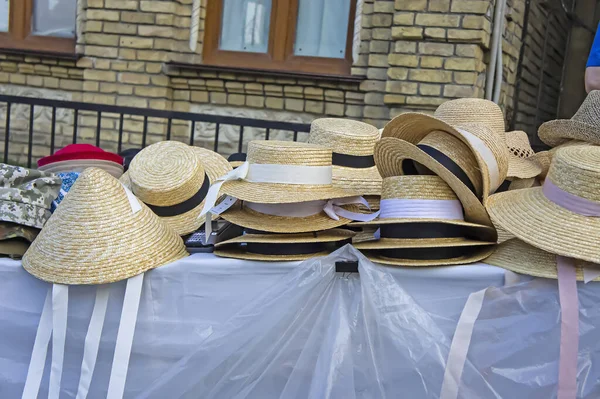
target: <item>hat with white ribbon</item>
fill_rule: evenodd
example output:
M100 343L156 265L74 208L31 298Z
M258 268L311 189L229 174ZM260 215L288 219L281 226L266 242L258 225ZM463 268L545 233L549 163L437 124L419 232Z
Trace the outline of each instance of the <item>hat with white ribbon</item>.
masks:
M509 157L505 136L504 117L500 108L493 102L481 99L468 98L448 101L440 106L435 112L433 116L420 113L405 113L398 116L388 123L384 129L382 137L392 137L401 139L415 145L421 142L425 136L434 131L440 131L448 133L460 139L470 148L476 159L482 178L482 188L475 187L475 191L482 196L483 201L499 187L505 179L508 171Z
M58 399L61 392L61 379L66 339L69 285L98 285L95 303L85 341L77 398L84 399L87 395L93 376L107 305L110 287L108 283L127 280L124 303L110 378L107 398L119 398L123 396L126 376L142 287L144 272L187 256L182 239L124 186L116 179L100 169L90 168L82 173L24 256L23 267L31 274L40 279L51 283L39 323L23 394L23 398L34 398L38 396L49 342L52 336L52 355L48 398Z
M344 225L353 220L370 220L377 216L358 213L358 203L368 207L368 203L355 192L332 186L332 150L312 144L276 141L251 141L248 146L248 157L246 162L220 179L210 188L202 215L220 215L225 219L235 224L256 230L283 233L295 233L324 230ZM215 207L220 194L226 194L227 198ZM206 223L207 229L211 223Z

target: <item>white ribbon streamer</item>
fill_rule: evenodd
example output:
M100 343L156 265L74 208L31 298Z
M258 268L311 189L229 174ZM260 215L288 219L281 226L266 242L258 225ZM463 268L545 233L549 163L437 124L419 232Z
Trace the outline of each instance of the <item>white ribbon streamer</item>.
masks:
M39 391L44 369L49 344L52 333L52 287L49 287L43 307L35 339L30 362L25 382L22 399L38 398Z
M201 0L193 0L192 7L192 11L190 25L190 39L189 46L191 51L195 52L197 48L199 31L200 22L200 18Z
M131 351L141 296L144 273L128 279L124 299L123 306L116 342L115 350L108 387L107 399L120 399L123 397L128 368Z
M142 208L136 196L122 183L121 184L122 186L125 191L126 194L133 213L134 214L141 210Z
M52 346L52 357L50 374L48 399L58 399L60 394L66 336L68 305L68 286L60 284L53 284L52 293L52 323L53 327Z
M249 164L248 172L244 180L256 183L290 184L297 185L328 185L332 183L332 166L315 166L293 165L269 164Z
M457 129L481 157L486 164L488 168L490 180L490 190L489 194L492 194L503 182L500 177L499 167L496 158L490 148L480 138L465 130L458 128Z
M437 219L460 220L464 220L463 210L460 201L456 200L415 199L382 199L380 202L380 219L402 218L403 219Z
M93 375L96 363L98 351L104 323L109 295L109 286L105 285L97 288L95 301L91 319L86 336L80 376L76 399L86 399Z

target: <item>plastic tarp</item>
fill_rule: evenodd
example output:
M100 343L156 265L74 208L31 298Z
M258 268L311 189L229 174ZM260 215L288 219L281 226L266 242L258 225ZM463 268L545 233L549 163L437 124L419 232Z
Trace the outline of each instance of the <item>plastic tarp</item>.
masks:
M439 398L448 353L458 319L469 294L490 286L474 330L459 390L459 398L551 398L556 396L560 323L560 311L556 281L526 278L514 285L504 286L504 271L484 264L441 268L390 268L372 264L350 245L329 256L300 263L265 263L222 259L209 255L196 255L146 273L124 397L128 398ZM20 398L44 298L50 285L29 276L16 261L0 260L0 398ZM592 283L579 286L581 343L579 351L578 380L580 398L600 397L600 370L593 366L600 323L600 286ZM80 371L84 340L97 288L77 286L70 289L67 331L61 398L75 398ZM88 398L105 398L125 284L111 284L107 316ZM335 273L335 261L359 259L359 274ZM49 366L48 359L39 398L47 397Z

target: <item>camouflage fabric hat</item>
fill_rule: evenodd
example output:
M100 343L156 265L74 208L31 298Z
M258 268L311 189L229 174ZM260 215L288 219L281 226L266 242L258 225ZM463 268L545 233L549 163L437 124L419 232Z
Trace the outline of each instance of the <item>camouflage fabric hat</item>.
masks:
M33 241L37 236L40 230L36 228L31 227L13 223L5 222L0 222L0 241L15 239L23 239L29 242L33 242Z
M51 214L50 210L52 202L57 198L61 185L61 179L51 174L32 169L0 163L0 221L11 222L41 229Z

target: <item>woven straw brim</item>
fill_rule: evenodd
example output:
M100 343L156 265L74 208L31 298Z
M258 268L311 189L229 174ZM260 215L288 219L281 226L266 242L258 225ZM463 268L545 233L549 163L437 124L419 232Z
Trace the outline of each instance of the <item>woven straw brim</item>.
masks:
M215 249L214 255L221 257L244 260L249 260L273 262L302 261L315 257L328 255L331 252L325 251L312 254L290 255L269 255L249 253L238 248L227 248L225 249Z
M535 187L540 185L538 179L536 178L518 179L518 178L512 180L509 186L508 191L516 190Z
M504 242L515 238L515 236L499 226L497 226L497 232L498 238L497 242L499 243L503 243Z
M592 125L575 120L566 120L555 120L547 122L541 125L538 131L539 138L546 144L551 147L555 147L571 140L576 140L583 141L594 144L600 145L600 126Z
M350 230L338 229L329 230L312 233L280 234L247 234L233 238L229 240L221 242L215 245L216 248L233 244L246 243L271 243L275 244L306 243L317 243L336 242L350 239L356 234Z
M332 219L323 212L307 217L286 217L262 214L246 207L239 206L239 202L221 215L222 218L236 225L255 230L277 233L301 233L326 230L346 225L352 221L341 217L337 220ZM354 205L345 205L344 208L352 212L358 212L358 206Z
M488 199L487 207L493 222L527 243L552 253L600 264L600 218L592 217L585 217L560 207L546 198L540 186L535 188L518 190L495 194Z
M353 244L368 241L372 241L376 240L375 235L376 230L377 232L377 227L375 226L362 226L359 231L355 231L355 235L352 239Z
M207 149L199 147L191 147L196 153L198 157L204 168L205 172L208 176L211 182L211 183L215 181L219 178L226 174L233 169L230 163L223 157L217 153Z
M366 168L350 168L337 166L333 165L333 186L338 188L351 190L359 193L362 195L381 195L382 183L382 179L376 167Z
M507 178L518 178L523 179L532 178L538 176L542 172L542 168L540 164L533 160L529 158L521 158L512 154L509 155L509 162L508 169Z
M441 131L449 133L463 141L470 148L476 159L482 174L482 181L483 202L487 199L491 184L490 179L490 174L486 163L479 153L461 133L454 127L442 120L430 115L419 113L409 113L399 115L386 125L381 137L395 137L416 145L428 134L433 131ZM504 159L497 159L501 180L499 184L503 181L508 169L508 158ZM494 147L498 150L504 151L506 156L509 153L504 142L501 142L500 137L494 138L493 133L487 138L494 141ZM466 126L464 130L469 130Z
M386 138L379 141L375 149L375 160L380 173L383 178L387 177L404 175L402 168L403 161L407 159L415 161L424 166L447 183L454 192L462 204L466 221L480 225L493 226L484 207L480 201L470 189L452 173L432 157L427 154L415 145L403 140L392 138Z
M131 206L124 189L118 181L103 171L93 168L81 174L61 204L46 224L23 258L23 267L34 276L45 281L62 284L104 284L123 280L187 256L183 240L140 201L141 210L133 214Z
M552 151L542 151L533 155L531 158L533 160L539 164L541 168L541 171L538 177L543 180L545 179L549 169L553 155Z
M240 166L245 162L243 161L229 161L229 163L232 168L236 168Z
M521 274L537 277L557 279L557 265L556 255L534 247L520 240L514 238L499 245L492 255L483 260L484 263L503 268ZM596 268L600 267L591 263L578 260L574 260L575 264L576 276L578 281L584 281L584 275L583 268ZM591 281L600 281L600 277L598 277Z
M361 195L360 191L354 191L351 189L346 190L328 185L301 185L247 182L248 181L229 181L224 183L219 193L232 196L240 200L258 203L272 204L305 202L319 200L325 200L357 196Z
M445 248L456 247L473 246L494 245L496 242L488 242L469 239L462 237L452 237L450 238L427 238L409 239L387 238L382 238L376 241L358 243L354 246L360 250L390 249L415 248Z
M127 170L118 180L129 189L131 190L131 180L129 176L129 172Z
M375 251L364 251L364 255L373 262L393 266L418 267L446 266L459 265L464 265L482 260L490 255L494 250L495 246L483 246L481 247L465 247L465 254L462 256L448 259L430 260L398 259L381 256Z
M365 195L363 198L366 200L369 205L370 210L372 211L376 211L380 209L380 204L381 198L379 195L375 196L371 195Z

